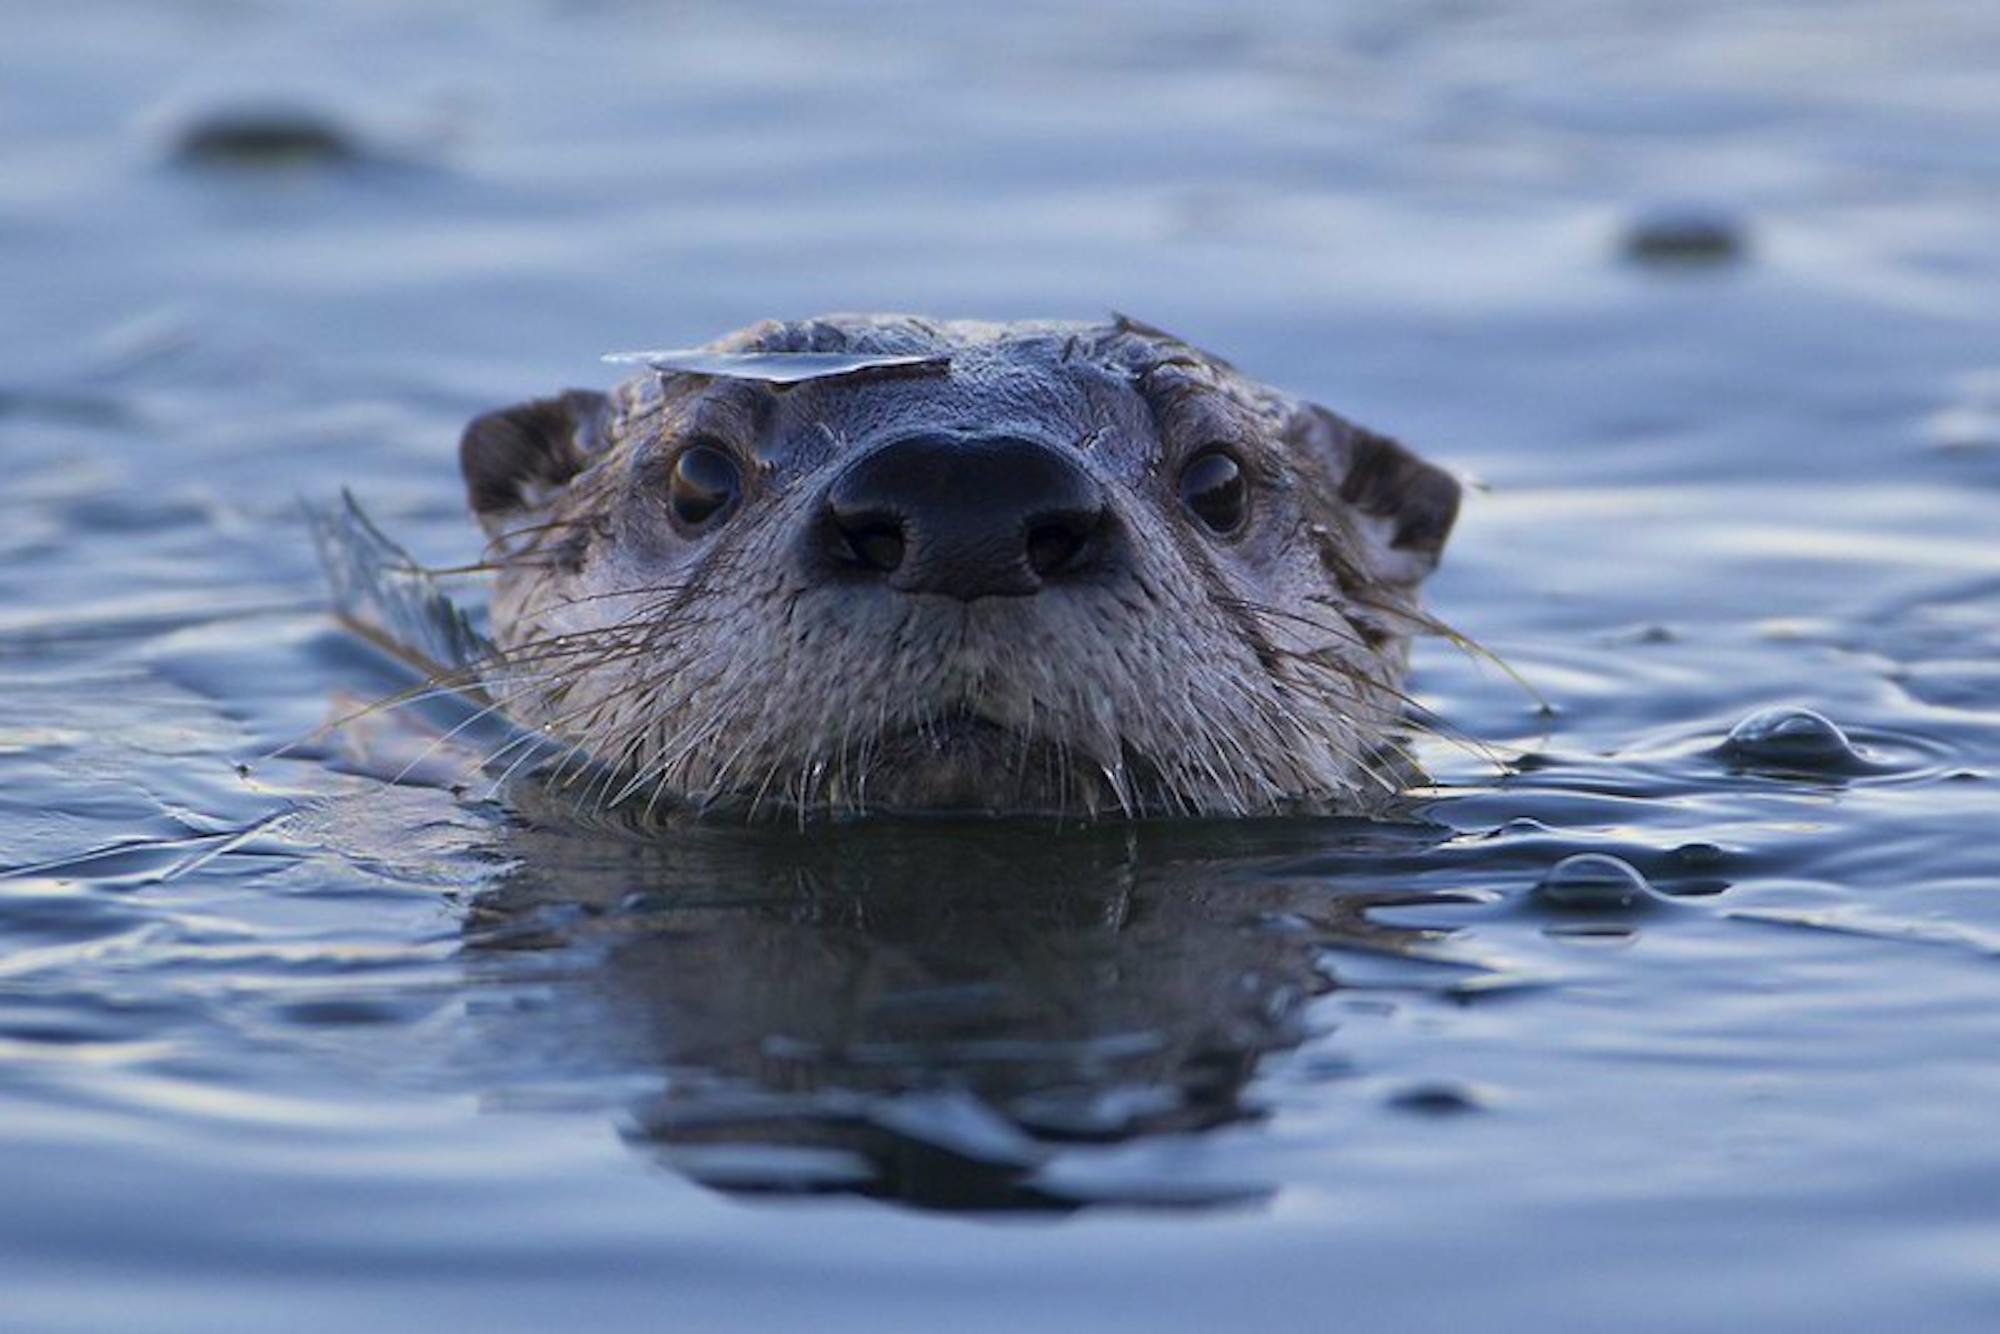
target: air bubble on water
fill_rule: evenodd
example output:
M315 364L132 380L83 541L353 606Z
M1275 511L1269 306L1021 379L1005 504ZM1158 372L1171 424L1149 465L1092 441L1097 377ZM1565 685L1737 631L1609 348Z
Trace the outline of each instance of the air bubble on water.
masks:
M1722 746L1724 753L1742 760L1799 767L1840 768L1858 761L1860 757L1846 735L1835 723L1811 709L1783 706L1762 710L1742 720L1731 731Z
M1552 867L1535 889L1535 897L1546 905L1567 910L1629 910L1658 901L1660 897L1639 871L1622 859L1601 853L1584 853L1565 858Z

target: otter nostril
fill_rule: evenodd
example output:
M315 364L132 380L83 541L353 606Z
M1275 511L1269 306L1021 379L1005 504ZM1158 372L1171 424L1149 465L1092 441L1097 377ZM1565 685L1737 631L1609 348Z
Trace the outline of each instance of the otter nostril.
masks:
M867 517L849 520L836 519L836 529L841 540L840 555L850 563L875 572L888 573L895 571L902 563L906 552L906 537L901 523L893 519L878 517Z
M1029 526L1026 537L1026 555L1029 565L1038 577L1046 578L1076 567L1080 563L1095 527L1095 517L1078 514L1045 517Z
M905 540L900 527L884 524L876 524L848 534L849 545L864 564L883 572L891 572L901 565L905 551Z

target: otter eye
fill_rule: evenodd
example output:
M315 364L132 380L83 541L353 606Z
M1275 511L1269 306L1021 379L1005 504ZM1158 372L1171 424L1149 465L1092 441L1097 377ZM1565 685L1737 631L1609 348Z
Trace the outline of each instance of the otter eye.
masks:
M1234 457L1218 448L1211 448L1194 457L1182 470L1179 482L1179 493L1183 503L1207 527L1218 535L1232 535L1244 525L1247 507L1247 484L1242 467Z
M668 502L676 518L690 528L699 528L733 508L741 490L741 475L737 464L729 454L711 445L695 444L684 450L675 460L669 481Z

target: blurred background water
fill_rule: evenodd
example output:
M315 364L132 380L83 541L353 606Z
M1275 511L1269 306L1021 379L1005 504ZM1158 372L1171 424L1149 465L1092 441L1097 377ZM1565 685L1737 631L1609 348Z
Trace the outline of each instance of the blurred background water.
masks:
M1445 0L1017 5L15 0L0 18L0 892L0 1327L25 1330L658 1327L709 1329L1723 1328L1988 1330L2000 1319L2000 968L2000 228L2000 10L1940 0ZM392 787L427 723L393 715L267 761L265 755L408 679L333 628L298 503L352 485L385 526L430 560L473 555L451 451L471 413L570 384L603 384L602 351L695 343L757 318L845 309L1090 318L1114 307L1162 325L1478 478L1432 605L1518 668L1552 707L1438 641L1419 650L1421 699L1494 751L1427 745L1437 785L1411 824L701 832L646 845L456 782L446 756ZM1762 708L1811 707L1845 731L1823 747L1726 735Z

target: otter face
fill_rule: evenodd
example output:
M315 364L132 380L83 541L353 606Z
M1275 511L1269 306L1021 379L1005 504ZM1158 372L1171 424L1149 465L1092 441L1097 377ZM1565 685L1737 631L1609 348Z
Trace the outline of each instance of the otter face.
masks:
M605 795L681 805L781 806L807 813L928 810L1137 815L1367 809L1394 788L1382 743L1397 723L1418 583L1435 565L1458 508L1458 484L1394 442L1247 379L1219 360L1131 320L1102 325L941 323L902 317L840 317L751 327L716 344L689 370L650 371L603 395L577 391L478 418L460 447L470 498L501 564L491 616L501 654L492 691L512 713L601 765ZM840 374L794 379L776 368L837 352L851 358Z

